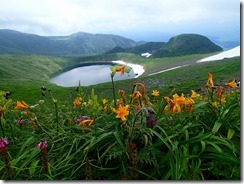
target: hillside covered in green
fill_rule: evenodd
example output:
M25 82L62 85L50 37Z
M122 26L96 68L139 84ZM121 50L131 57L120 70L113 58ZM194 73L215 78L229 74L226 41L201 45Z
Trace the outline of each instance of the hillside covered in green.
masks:
M167 42L136 42L130 39L116 35L108 34L93 34L81 32L75 33L68 36L42 36L31 34L22 33L17 31L2 29L0 32L0 54L36 54L40 55L63 56L84 56L100 54L131 53L139 55L143 53L150 53L152 58L157 58L181 56L185 55L200 54L219 52L223 50L222 48L210 41L207 37L196 34L183 34L173 37Z
M170 39L163 47L156 51L153 55L155 57L168 57L184 55L193 54L201 54L224 51L223 50L223 49L212 42L206 37L202 36L203 35L191 34L181 34Z
M108 54L114 53L125 52L129 53L140 54L148 52L149 53L153 55L149 57L157 58L170 57L171 57L187 55L196 54L203 54L217 52L223 51L223 49L219 46L215 44L206 37L201 35L195 34L182 34L171 38L168 42L150 42L142 44L138 46L126 48L116 47L107 52Z
M83 55L103 53L113 48L118 46L124 48L129 47L136 46L138 43L130 39L125 38L120 36L109 34L93 34L81 32L77 33L67 36L42 36L31 34L22 33L17 31L2 29L0 29L0 54L29 54L52 55L60 56L75 55Z

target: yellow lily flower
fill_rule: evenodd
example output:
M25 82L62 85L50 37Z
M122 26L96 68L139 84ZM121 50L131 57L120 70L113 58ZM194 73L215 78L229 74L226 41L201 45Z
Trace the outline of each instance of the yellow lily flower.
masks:
M193 90L191 90L192 94L191 93L191 98L196 98L200 96L201 95L197 93Z
M153 90L152 92L152 96L157 97L159 96L159 91L157 90Z
M103 105L105 105L108 101L108 100L103 98L102 101Z

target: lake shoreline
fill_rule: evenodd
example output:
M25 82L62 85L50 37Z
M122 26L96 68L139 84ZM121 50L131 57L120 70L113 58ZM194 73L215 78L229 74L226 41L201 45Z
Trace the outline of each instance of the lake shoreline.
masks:
M143 74L145 71L143 67L144 66L138 65L140 64L127 63L121 60L116 60L114 61L92 61L84 62L68 67L67 67L63 69L58 72L57 72L49 77L49 81L52 78L57 76L65 72L67 72L73 69L81 67L96 65L109 65L113 66L118 65L126 65L130 67L131 67L135 74L137 74L135 78L136 78Z
M77 86L78 82L80 81L83 86L88 86L101 83L108 82L111 80L111 67L114 66L118 65L118 63L110 61L103 61L99 62L85 62L74 65L63 69L58 72L56 72L53 76L49 78L49 82L65 87L70 87ZM125 75L121 76L118 72L114 77L114 81L137 77L137 76L134 69L132 68L128 74L129 75ZM128 67L128 64L124 64L127 65Z
M81 67L96 65L110 65L115 66L116 64L110 61L88 61L90 62L85 62L70 66L63 69L58 72L57 72L53 74L49 77L49 81L52 78L57 76L65 72L67 72L73 69Z

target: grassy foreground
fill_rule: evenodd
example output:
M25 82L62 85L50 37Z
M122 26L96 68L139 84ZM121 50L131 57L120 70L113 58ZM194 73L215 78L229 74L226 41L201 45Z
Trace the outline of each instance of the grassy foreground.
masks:
M87 179L98 180L203 180L240 180L240 92L233 79L240 79L240 57L215 62L199 64L155 75L111 83L107 83L88 87L82 87L64 88L48 83L46 77L40 78L39 76L46 72L38 74L33 66L32 72L36 74L34 80L28 77L15 78L7 71L1 79L0 91L0 177L4 180L83 180ZM63 68L61 64L63 60L57 59L57 67L52 72ZM16 68L19 72L28 70ZM4 72L9 68L6 63ZM66 59L72 64L73 60ZM18 76L17 72L12 74ZM11 91L11 95L6 91Z

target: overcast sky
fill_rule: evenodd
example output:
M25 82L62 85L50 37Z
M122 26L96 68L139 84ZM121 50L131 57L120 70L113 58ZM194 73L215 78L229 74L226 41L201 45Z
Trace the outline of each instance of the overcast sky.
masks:
M240 37L240 0L36 0L0 0L0 29L12 29L23 32L49 36L54 36L69 35L76 32L103 33L115 34L127 37L136 40L147 40L162 35L174 35L184 33L195 33L207 36L213 36L218 37L224 40L232 40L239 41Z

